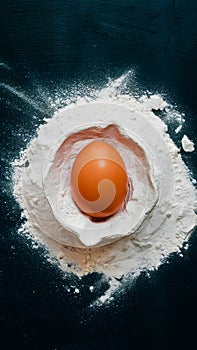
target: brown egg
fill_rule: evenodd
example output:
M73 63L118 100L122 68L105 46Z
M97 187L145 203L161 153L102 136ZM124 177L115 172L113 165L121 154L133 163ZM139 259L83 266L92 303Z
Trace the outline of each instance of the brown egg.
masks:
M71 173L71 190L74 201L82 212L92 217L103 218L113 215L123 206L128 189L128 179L124 162L120 155L111 144L101 141L94 141L84 147L77 156L74 162Z

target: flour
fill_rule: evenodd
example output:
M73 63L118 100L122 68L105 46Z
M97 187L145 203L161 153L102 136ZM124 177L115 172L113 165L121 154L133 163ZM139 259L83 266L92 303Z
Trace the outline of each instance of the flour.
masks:
M183 149L186 152L193 152L195 150L194 146L194 142L190 140L187 136L188 135L184 135L181 141Z
M23 210L23 214L26 218L25 230L29 231L33 240L43 243L49 250L51 256L56 257L63 270L81 275L95 271L103 273L111 278L119 278L129 274L136 275L144 269L149 270L156 269L169 254L179 250L196 224L196 216L194 212L196 205L196 192L189 178L188 171L181 158L179 151L167 133L167 126L154 114L152 110L161 110L169 108L168 104L158 95L144 96L137 98L129 94L121 94L119 89L125 77L121 77L106 88L98 92L96 97L87 103L87 99L81 97L67 107L59 111L50 119L45 120L46 124L40 126L36 138L31 141L27 149L21 154L21 158L14 163L14 194ZM135 211L142 214L134 225L134 203L129 203L125 212L117 216L114 220L100 224L93 224L79 212L73 204L69 192L62 202L59 182L54 182L54 192L48 188L46 194L43 181L48 180L48 175L59 148L64 139L74 131L90 127L97 123L100 127L115 123L123 134L135 140L145 152L150 166L150 175L158 193L158 198L149 192L147 199L148 206L146 211L142 205ZM50 193L56 202L54 211L47 198ZM122 150L122 154L124 160L126 150ZM135 187L140 188L141 180ZM133 169L128 163L128 169ZM45 172L45 180L42 179ZM140 195L137 203L140 203Z

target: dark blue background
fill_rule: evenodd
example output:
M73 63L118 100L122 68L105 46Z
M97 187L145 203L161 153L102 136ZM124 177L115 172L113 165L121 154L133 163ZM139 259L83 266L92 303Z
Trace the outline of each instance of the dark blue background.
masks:
M116 78L129 69L135 69L139 85L145 89L166 92L186 115L187 123L183 130L195 140L197 107L196 89L197 73L197 2L184 0L176 1L125 0L119 1L80 0L72 1L60 0L52 1L9 0L0 2L0 62L7 66L0 65L0 113L1 185L0 288L0 349L41 349L45 350L90 349L124 350L129 349L168 349L182 347L196 349L196 324L195 317L197 310L197 240L194 233L190 240L189 249L183 252L183 258L176 255L169 257L169 262L148 277L144 272L138 280L125 287L123 293L108 307L90 309L89 306L108 286L99 274L95 274L85 277L80 281L74 276L64 277L61 272L44 258L42 249L33 249L27 239L18 235L17 230L21 225L20 210L11 195L11 162L26 145L45 116L52 116L53 110L47 103L47 96L54 96L56 89L68 87L74 83L99 87L106 83L108 77ZM184 155L184 159L192 170L196 171L196 152L191 155ZM67 293L66 288L72 285L79 286L80 294ZM89 285L95 285L94 293L90 293ZM10 91L7 85L16 89ZM25 100L21 93L30 99Z

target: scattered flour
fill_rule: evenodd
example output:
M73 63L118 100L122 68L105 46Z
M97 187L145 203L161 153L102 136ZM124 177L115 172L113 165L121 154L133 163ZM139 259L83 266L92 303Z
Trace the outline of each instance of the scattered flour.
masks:
M184 135L181 141L183 150L186 152L193 152L195 150L194 146L194 142L190 140L187 136L188 135Z
M182 125L179 125L175 130L175 132L176 134L180 132L182 128Z
M64 109L58 112L50 119L45 120L46 124L40 126L36 138L31 141L27 149L22 152L20 159L14 162L14 196L22 208L26 222L21 231L25 230L30 232L33 240L43 243L49 250L51 255L57 258L63 270L81 275L95 271L103 273L111 278L112 284L112 291L116 288L118 283L116 279L131 273L135 275L144 269L149 270L157 268L165 258L171 253L179 250L196 224L196 216L194 212L196 205L196 192L189 178L187 169L181 158L179 151L167 133L167 126L152 111L168 108L167 104L159 95L145 96L138 99L128 94L121 94L119 88L124 80L124 76L113 82L106 88L97 93L96 98L87 103L86 98L81 98ZM65 244L65 229L54 216L43 188L43 169L50 150L54 148L59 139L63 138L67 130L73 128L72 113L91 107L96 109L99 104L107 108L113 107L113 111L120 109L125 109L125 116L120 116L119 122L115 119L115 123L129 129L133 126L133 132L144 144L144 150L150 149L153 157L150 161L156 162L159 170L154 170L154 177L161 178L157 185L159 193L158 201L136 230L113 242L102 246L88 247L73 247L72 242ZM82 213L74 211L69 212L74 223L80 222ZM192 151L193 143L184 137L183 148ZM85 112L83 112L84 120L78 119L79 125L89 122ZM127 118L127 113L133 116L133 125ZM124 231L124 220L119 229ZM98 120L102 125L105 115L103 120ZM106 231L106 241L109 233ZM75 293L80 292L75 288ZM89 291L93 291L92 285ZM67 112L69 108L69 119ZM152 135L150 130L152 126Z

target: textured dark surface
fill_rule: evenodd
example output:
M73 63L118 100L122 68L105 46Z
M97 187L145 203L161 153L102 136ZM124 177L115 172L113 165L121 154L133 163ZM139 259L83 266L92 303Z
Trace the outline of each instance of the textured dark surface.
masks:
M173 255L168 262L149 277L143 274L136 282L123 288L123 293L108 307L96 309L89 308L90 303L108 286L97 273L79 280L73 276L64 277L57 268L46 261L41 248L33 249L27 239L17 234L17 230L21 225L20 211L11 195L11 162L32 137L37 127L46 115L52 115L53 111L47 104L47 97L54 94L56 89L69 87L74 82L92 85L99 87L106 83L108 77L115 78L130 69L134 69L140 86L153 91L164 91L186 114L186 123L183 132L188 133L192 139L196 140L196 126L197 104L196 92L197 70L197 2L184 0L176 1L140 1L128 0L118 1L62 0L52 1L9 0L0 2L0 136L1 158L0 179L1 185L0 268L0 349L84 350L169 349L177 349L181 347L196 349L196 328L195 315L197 311L197 242L195 231L190 239L189 250L183 252L183 257ZM191 155L184 155L184 159L192 170L196 171L196 152ZM66 289L72 285L80 288L80 294L68 293ZM95 285L94 293L90 293L89 285Z

